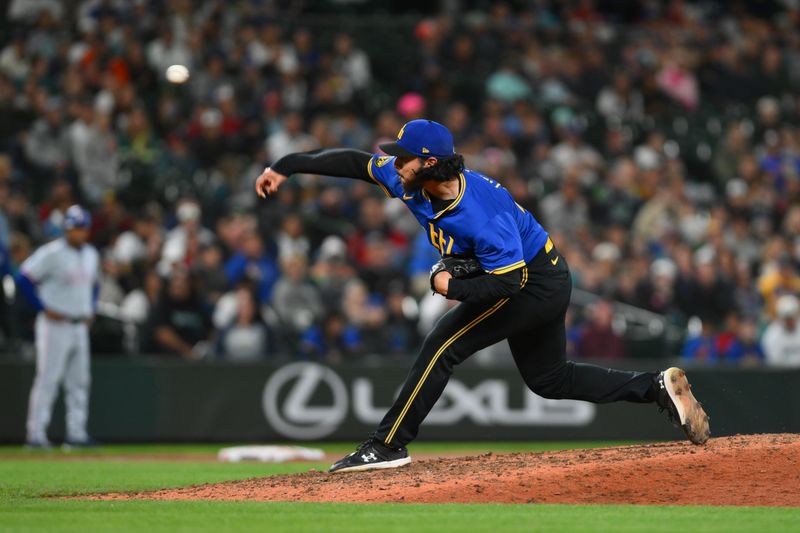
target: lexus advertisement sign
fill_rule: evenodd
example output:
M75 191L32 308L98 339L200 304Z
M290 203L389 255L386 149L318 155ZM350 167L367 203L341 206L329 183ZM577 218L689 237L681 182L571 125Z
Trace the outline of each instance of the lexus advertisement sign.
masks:
M409 361L390 361L377 366L350 364L330 366L309 362L265 362L236 364L214 361L195 363L154 358L93 360L89 432L103 442L157 442L191 441L214 442L361 441L374 430L398 394L410 366ZM577 401L543 399L528 390L514 367L486 367L470 361L458 367L437 403L419 430L419 440L567 440L572 439L627 440L683 439L682 431L672 426L654 404L615 403L600 405ZM751 433L800 431L800 404L796 392L800 369L742 369L717 367L691 369L692 383L712 419L713 436ZM23 442L28 399L35 372L32 362L0 361L0 435L0 442ZM50 435L57 442L64 434L63 401L56 403ZM658 369L658 361L640 367Z
M378 379L364 375L341 375L329 367L314 363L293 363L280 368L267 379L263 391L262 402L265 418L270 427L286 439L311 440L329 437L346 425L360 425L373 429L380 421L399 392L402 383L395 383L394 395L383 394L389 384L386 378ZM566 427L580 428L591 424L597 414L595 404L579 401L549 400L538 396L528 390L519 379L513 384L506 379L488 378L469 384L452 377L438 402L423 424L427 431L437 429L450 432L454 426L475 426L495 429L498 434L504 434L504 428Z

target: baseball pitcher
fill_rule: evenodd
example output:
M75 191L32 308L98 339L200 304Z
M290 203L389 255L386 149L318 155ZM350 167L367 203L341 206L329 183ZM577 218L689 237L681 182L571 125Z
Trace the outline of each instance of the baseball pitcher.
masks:
M400 199L410 209L443 259L431 268L431 290L461 303L446 313L429 333L399 395L371 437L354 452L334 464L329 471L338 472L397 467L411 462L406 447L416 436L420 425L441 394L455 366L477 351L507 338L520 375L531 390L546 398L583 400L598 403L621 401L657 403L681 427L692 442L699 444L709 439L708 417L692 394L684 372L674 367L659 373L621 371L565 360L565 317L571 294L571 279L566 259L560 254L548 234L530 213L517 204L500 182L464 167L463 157L455 152L452 136L446 127L431 120L411 120L400 131L395 142L380 145L388 157L352 150L334 149L287 155L265 170L256 181L256 192L263 197L274 192L293 173L312 173L361 179L378 185L388 197Z

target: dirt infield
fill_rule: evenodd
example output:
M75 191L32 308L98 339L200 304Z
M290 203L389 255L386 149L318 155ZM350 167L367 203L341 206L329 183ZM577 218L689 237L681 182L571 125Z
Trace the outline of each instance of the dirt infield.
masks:
M123 493L96 495L96 499L232 500L265 501L462 503L582 503L689 504L759 506L800 506L800 434L770 434L715 438L702 447L680 442L608 448L537 453L489 454L467 457L418 460L400 469L333 475L317 471L142 493Z

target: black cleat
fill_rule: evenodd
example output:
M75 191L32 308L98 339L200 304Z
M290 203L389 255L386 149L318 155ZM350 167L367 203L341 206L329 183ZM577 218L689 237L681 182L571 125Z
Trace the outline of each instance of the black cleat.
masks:
M341 472L396 468L410 463L411 459L406 448L402 447L397 449L391 448L376 440L371 438L360 445L356 451L346 456L333 464L329 470L330 473Z
M675 425L681 427L689 440L695 444L704 444L710 437L709 418L691 391L691 387L684 371L676 367L672 367L658 374L657 381L658 392L657 403L661 411L667 411L670 421Z

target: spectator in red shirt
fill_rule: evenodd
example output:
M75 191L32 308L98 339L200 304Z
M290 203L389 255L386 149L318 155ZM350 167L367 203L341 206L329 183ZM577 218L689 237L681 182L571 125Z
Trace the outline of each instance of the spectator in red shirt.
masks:
M612 303L606 300L599 300L590 308L590 319L582 331L578 340L577 355L588 358L595 358L616 359L625 357L626 351L624 340L621 335L614 330L613 324L614 309Z

